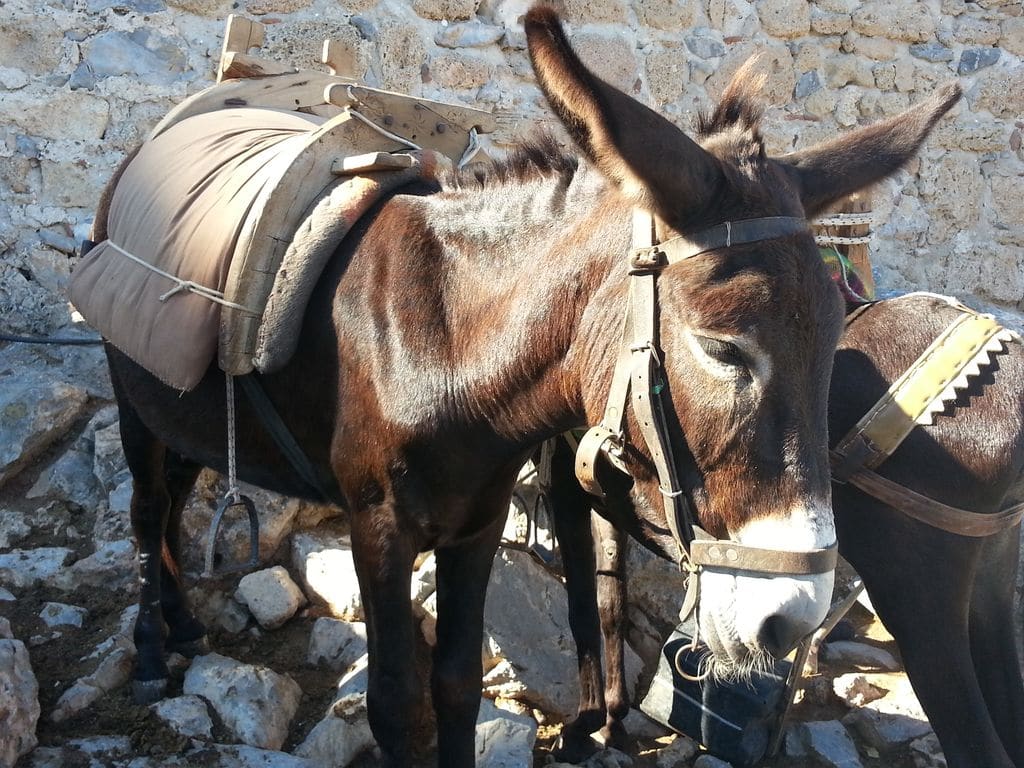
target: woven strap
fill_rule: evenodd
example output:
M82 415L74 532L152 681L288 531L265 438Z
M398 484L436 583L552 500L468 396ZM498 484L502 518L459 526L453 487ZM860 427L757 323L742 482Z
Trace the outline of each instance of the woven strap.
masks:
M874 469L889 457L918 424L930 424L935 408L941 408L944 399L950 395L949 386L972 366L976 368L980 358L987 358L990 342L1005 331L991 316L962 312L890 387L886 393L837 445L835 451L842 459L836 467L836 474L841 480L861 468Z

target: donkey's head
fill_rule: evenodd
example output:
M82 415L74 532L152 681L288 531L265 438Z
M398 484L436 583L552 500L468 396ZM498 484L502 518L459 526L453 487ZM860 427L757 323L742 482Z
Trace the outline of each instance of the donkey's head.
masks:
M701 120L698 144L651 110L596 77L575 56L552 9L537 6L525 18L534 71L551 106L583 153L640 214L634 231L661 243L661 251L634 248L633 272L650 273L646 288L631 290L631 313L620 371L609 376L614 360L591 361L593 380L580 383L589 420L607 425L604 447L611 446L632 476L631 501L666 555L681 554L688 531L673 537L672 510L662 499L674 483L673 472L703 529L746 547L793 553L777 562L799 562L801 553L835 546L827 446L827 400L834 348L842 329L842 308L805 221L836 201L894 172L916 151L934 123L957 101L959 90L951 87L905 114L809 150L778 158L767 157L758 129L760 112L753 98L756 65L745 67L726 91L715 113ZM787 569L767 560L765 567L736 571L727 558L718 566L704 566L699 621L719 672L736 671L769 654L781 656L822 621L829 605L835 572L827 568ZM625 307L626 269L613 272L580 331L606 336L620 333ZM642 346L646 313L655 318L649 381L633 358ZM623 420L616 387L630 374L629 400L645 406ZM659 420L674 458L663 462L646 437L658 431Z

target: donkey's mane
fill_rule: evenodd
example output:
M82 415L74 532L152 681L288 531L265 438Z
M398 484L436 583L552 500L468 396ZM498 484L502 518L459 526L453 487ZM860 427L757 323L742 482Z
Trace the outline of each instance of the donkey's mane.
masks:
M579 169L579 159L563 150L551 132L542 131L517 146L501 159L492 159L452 173L442 181L443 187L449 189L482 188L513 183L523 183L549 177L562 177L567 186Z

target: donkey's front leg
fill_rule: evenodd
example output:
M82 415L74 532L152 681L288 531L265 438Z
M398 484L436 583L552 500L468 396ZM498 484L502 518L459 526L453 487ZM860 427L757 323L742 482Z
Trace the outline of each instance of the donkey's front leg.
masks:
M373 508L361 510L354 516L351 535L354 559L366 621L369 654L367 704L370 727L383 756L383 765L387 768L407 768L413 764L412 738L421 702L417 683L415 633L409 590L416 548L409 535L400 530L391 504L382 504Z
M472 768L475 763L475 726L480 704L482 669L481 650L484 616L484 604L490 572L505 519L505 515L497 515L492 523L475 538L459 545L436 549L435 553L437 564L437 640L433 655L432 694L438 729L438 767L443 768Z

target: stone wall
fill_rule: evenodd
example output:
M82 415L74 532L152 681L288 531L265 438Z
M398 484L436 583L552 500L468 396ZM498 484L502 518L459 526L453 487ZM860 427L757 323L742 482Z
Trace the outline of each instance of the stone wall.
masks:
M782 153L904 109L944 80L959 79L967 95L910 167L875 192L875 208L881 218L872 252L882 290L929 289L1012 310L1024 309L1024 11L1020 0L813 0L560 0L576 48L601 75L686 127L718 96L733 71L753 52L762 52L770 102L766 130L771 150ZM492 142L500 148L551 122L530 73L520 21L528 0L19 0L5 0L0 13L0 331L47 331L69 320L62 293L77 242L86 234L99 191L118 161L172 105L211 82L226 16L234 11L260 19L269 29L263 55L302 67L316 68L322 40L328 36L347 42L368 83L421 96L466 102L496 111L501 125Z

